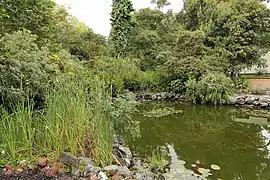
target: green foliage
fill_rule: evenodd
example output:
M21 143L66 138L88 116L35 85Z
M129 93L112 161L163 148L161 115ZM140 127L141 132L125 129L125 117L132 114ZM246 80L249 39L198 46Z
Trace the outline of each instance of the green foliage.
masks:
M168 107L163 107L165 108L153 109L152 110L145 113L144 116L147 117L162 117L174 114L182 113L184 111L180 110L175 110L174 108Z
M212 102L210 103L218 104L222 104L223 101L227 102L232 94L233 84L233 83L231 79L227 77L226 76L226 75L218 73L210 73L205 75L204 75L198 83L199 91L199 95L202 102L203 103Z
M156 173L163 173L167 172L165 170L169 163L169 159L168 152L166 148L167 147L161 146L152 152L152 156L149 159L149 160L151 167L152 171L154 171Z
M165 0L152 0L151 3L152 4L156 4L157 8L156 6L157 9L162 9L166 6L171 5L171 3L169 1Z
M176 80L171 81L169 85L170 90L175 93L179 93L184 92L186 87L185 88L185 83L181 80L180 79L176 79Z
M96 162L103 165L110 164L112 160L111 154L112 148L113 134L116 133L120 134L127 133L136 137L140 136L138 122L131 120L131 113L135 112L135 104L134 98L130 93L126 96L116 98L113 103L110 92L107 90L103 81L96 77L91 79L85 80L85 76L72 79L63 79L52 89L48 89L46 96L46 100L45 109L39 112L33 110L33 101L22 102L14 107L13 113L9 114L6 110L2 110L0 127L2 130L0 134L1 147L8 155L7 159L11 160L30 157L44 153L53 152L58 155L63 151L70 151L73 155L82 154L82 155L94 157ZM125 128L123 131L123 125Z
M149 90L157 88L157 87L159 83L159 77L155 71L144 71L146 72L141 71L138 67L138 63L136 60L128 59L122 60L124 59L117 58L119 59L107 57L100 57L100 58L96 60L91 69L93 73L97 74L105 80L107 84L112 86L112 90L114 94L121 93L119 92L123 92L124 88L132 91L138 91Z
M225 102L229 100L230 96L232 95L233 85L233 81L229 78L224 75L225 74L215 73L209 73L203 76L202 76L198 82L194 79L190 79L186 84L187 88L187 92L186 94L189 100L195 103L199 100L202 103L212 103L216 105L221 104L222 104L224 100Z
M30 30L33 34L38 35L38 38L44 39L49 38L51 29L53 24L53 16L52 16L55 6L55 2L51 0L30 0L32 1L26 0L17 1L11 0L1 0L0 5L0 36L6 33L12 33L21 30L26 29Z
M134 27L134 22L132 21L131 14L134 11L132 3L130 0L113 0L112 10L111 17L111 25L112 27L110 36L112 43L114 56L117 57L125 58L126 54L126 49L128 45L130 32L132 27L133 25Z
M127 49L129 57L136 58L140 59L140 68L143 70L154 70L157 66L161 65L168 60L171 56L170 44L173 44L175 41L175 35L171 29L175 27L173 14L166 14L159 10L153 10L149 8L145 8L139 10L134 13L133 18L136 23L136 27L132 28L130 38L130 43Z
M193 103L196 103L199 95L198 92L199 91L198 88L199 88L196 79L190 78L192 79L189 79L186 83L186 95L188 100Z
M245 79L241 77L236 77L232 79L234 84L234 88L237 89L242 89L243 90L248 88L249 86L249 82Z
M117 134L124 135L129 135L133 138L141 137L140 136L140 129L139 122L133 120L131 115L137 112L137 111L136 107L137 103L135 100L135 96L133 93L129 92L125 92L124 94L120 95L114 99L113 104L114 111L112 111L112 119L114 123L114 130L115 130Z
M234 73L238 72L247 67L256 66L260 66L265 63L261 58L269 49L264 38L269 31L269 12L264 4L255 0L234 0L228 1L208 0L204 1L196 0L187 0L185 3L185 12L184 14L186 27L190 30L202 29L206 34L206 41L203 43L208 47L218 50L217 55L222 57L227 63L227 71Z
M37 37L31 34L27 31L19 31L12 34L7 34L0 39L0 80L0 88L1 104L8 104L13 103L25 97L28 92L31 97L39 95L48 85L50 72L54 69L51 65L48 49L46 47L42 48L38 48L37 44L35 42Z

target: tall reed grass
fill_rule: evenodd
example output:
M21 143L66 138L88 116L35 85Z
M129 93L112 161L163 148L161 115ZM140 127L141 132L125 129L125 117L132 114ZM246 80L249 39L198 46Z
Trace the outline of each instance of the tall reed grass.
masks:
M97 79L92 80L89 84L82 79L77 79L63 82L48 90L46 96L46 103L43 112L34 111L33 104L30 100L16 106L11 114L2 109L0 127L0 133L1 149L5 150L10 160L11 159L30 158L41 153L54 152L56 156L63 151L68 151L74 155L79 155L90 156L98 163L102 165L110 164L112 160L111 153L112 149L113 135L114 131L111 116L113 110L111 99L110 91L106 90L105 85L101 80Z

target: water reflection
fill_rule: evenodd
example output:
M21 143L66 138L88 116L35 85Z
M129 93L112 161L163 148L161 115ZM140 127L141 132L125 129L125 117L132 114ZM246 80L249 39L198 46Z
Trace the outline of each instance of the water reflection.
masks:
M234 179L236 176L246 180L266 179L270 179L270 171L269 146L265 146L266 142L265 137L269 138L269 126L264 124L264 120L258 124L250 122L256 120L251 118L251 121L243 122L235 119L235 117L239 117L237 109L229 107L196 106L188 105L183 105L175 103L164 102L158 103L141 104L140 108L142 112L156 108L161 108L165 106L173 107L179 110L183 110L183 114L178 114L157 118L149 118L145 117L141 114L137 114L134 118L138 119L141 123L142 138L132 141L129 145L141 156L146 156L151 155L152 150L160 146L167 144L173 144L177 154L181 155L181 158L187 162L186 167L189 168L195 161L199 159L208 167L212 164L219 164L222 169L218 175L223 179ZM246 117L245 118L250 120L250 118Z
M262 128L262 129L260 133L261 133L261 134L264 138L265 144L266 149L267 147L268 152L268 156L266 157L270 158L270 131L266 129L263 127ZM267 129L270 129L270 125L266 126L269 128Z

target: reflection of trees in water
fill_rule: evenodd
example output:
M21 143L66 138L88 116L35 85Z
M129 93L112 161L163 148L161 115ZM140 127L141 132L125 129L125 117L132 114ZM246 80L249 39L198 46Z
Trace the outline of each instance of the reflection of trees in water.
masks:
M176 150L188 162L193 162L197 159L200 159L209 165L212 163L216 163L222 165L221 175L226 179L233 179L234 172L240 173L247 180L253 180L257 179L256 173L262 171L267 175L264 165L266 164L269 169L269 159L265 159L268 152L267 148L258 149L257 147L265 144L260 133L262 127L252 124L246 124L234 122L232 119L235 115L235 109L225 106L221 107L199 106L184 106L173 104L175 109L182 109L184 112L178 115L172 115L156 119L157 118L144 118L140 116L142 129L142 139L135 141L135 147L146 147L147 144L154 148L158 146L167 143L173 144ZM151 149L140 149L144 152L150 154ZM155 105L151 104L151 109Z

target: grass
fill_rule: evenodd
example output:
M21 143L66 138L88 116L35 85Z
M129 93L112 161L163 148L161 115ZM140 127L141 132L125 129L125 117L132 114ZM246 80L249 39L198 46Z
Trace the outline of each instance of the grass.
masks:
M105 85L100 80L96 79L90 84L84 84L83 80L69 81L59 84L53 89L48 90L46 97L46 103L43 111L33 111L34 103L29 100L13 108L12 114L3 109L2 110L0 128L0 137L1 145L0 149L5 151L7 160L22 159L28 159L46 153L52 152L57 156L63 151L67 151L74 155L81 155L90 157L96 160L97 163L103 165L112 163L111 151L113 138L113 131L111 117L112 106L110 93L105 89Z
M149 159L150 164L152 171L156 172L165 173L165 170L169 163L168 158L168 150L167 152L166 147L162 146L160 147L159 147L155 150L152 152L152 156Z

